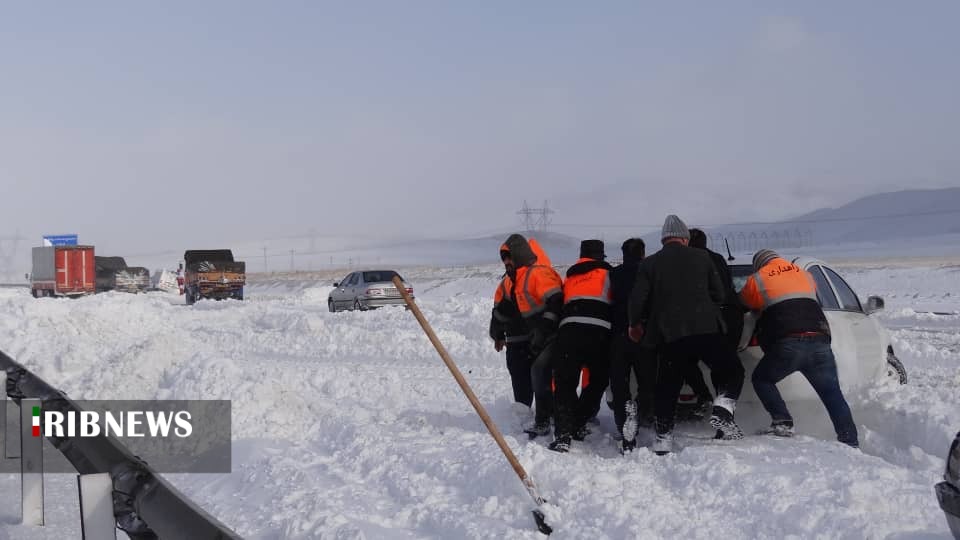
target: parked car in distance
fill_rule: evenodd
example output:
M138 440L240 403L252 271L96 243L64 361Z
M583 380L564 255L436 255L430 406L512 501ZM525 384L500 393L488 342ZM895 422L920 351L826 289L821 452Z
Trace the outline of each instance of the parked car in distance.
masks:
M328 301L329 312L335 312L343 310L356 310L363 311L391 305L405 305L404 300L392 281L393 277L400 275L392 270L365 270L350 273L340 281L333 284L334 290L329 294ZM400 277L408 294L413 295L413 289Z
M946 459L944 481L936 485L936 493L941 508L944 512L950 529L955 538L960 539L960 433L957 433Z

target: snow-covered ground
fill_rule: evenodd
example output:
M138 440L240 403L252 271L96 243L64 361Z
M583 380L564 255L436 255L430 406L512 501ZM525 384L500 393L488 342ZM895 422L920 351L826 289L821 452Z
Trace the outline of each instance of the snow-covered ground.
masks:
M254 280L247 292L249 302L201 302L190 309L178 297L160 293L137 296L112 293L70 301L30 298L26 290L0 289L0 348L73 397L89 399L229 399L233 401L234 471L231 475L168 475L170 481L245 538L536 538L529 498L409 312L395 308L363 313L327 313L326 299L333 276L313 275ZM913 267L894 264L844 267L843 272L860 295L885 295L888 308L879 315L892 332L894 348L910 373L911 383L902 387L885 381L850 397L861 432L862 452L836 444L820 404L795 404L800 436L790 441L751 436L740 442L712 442L703 426L684 425L678 453L660 459L644 449L622 458L615 449L612 415L605 408L593 433L566 455L556 454L518 432L527 415L512 405L505 362L486 337L490 298L499 270L495 267L405 270L429 319L522 462L554 506L556 538L950 538L932 488L942 475L943 457L960 422L960 316L925 312L960 312L960 266ZM47 476L47 526L42 529L19 526L19 478L0 474L0 538L79 538L75 477L61 474ZM740 410L745 428L752 430L765 423L761 412L746 405ZM648 444L653 436L643 431L640 442Z

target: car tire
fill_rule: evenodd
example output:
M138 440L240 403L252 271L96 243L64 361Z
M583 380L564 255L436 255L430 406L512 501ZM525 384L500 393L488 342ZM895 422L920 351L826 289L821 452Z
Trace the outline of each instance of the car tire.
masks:
M907 384L908 378L906 370L901 361L897 358L890 346L887 353L887 375L898 380L899 384Z
M336 313L336 309L334 301L332 299L328 299L328 309L330 313Z
M366 311L366 309L362 304L359 299L360 298L356 298L355 301L354 306L354 310L359 311Z

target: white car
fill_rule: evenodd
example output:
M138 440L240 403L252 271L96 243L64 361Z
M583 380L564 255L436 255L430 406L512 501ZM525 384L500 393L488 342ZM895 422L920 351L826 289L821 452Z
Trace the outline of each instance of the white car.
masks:
M836 360L841 388L847 393L872 384L885 377L890 377L905 385L908 376L901 363L894 354L889 335L876 318L871 315L883 309L885 303L881 297L869 296L865 305L861 303L858 296L840 275L823 262L811 258L801 257L792 262L811 273L816 283L818 299L829 323L831 332L831 344ZM746 372L746 381L743 398L752 401L758 400L749 381L751 374L763 355L752 336L756 320L753 315L747 313L741 349L740 357ZM819 399L801 373L794 373L779 383L778 387L785 401ZM753 271L752 265L731 265L735 288L739 291Z
M884 308L883 298L870 296L864 306L858 296L840 275L826 264L816 259L801 257L792 262L811 273L817 285L817 296L831 328L831 344L836 360L841 388L846 395L886 377L892 378L902 384L907 383L907 373L894 352L887 332L873 315ZM754 335L756 317L749 313L745 315L745 322L739 355L745 370L745 381L740 401L759 402L751 383L752 372L764 355ZM785 401L805 401L820 399L800 372L792 374L779 383L778 388ZM729 266L738 293L754 270L748 263ZM685 385L677 405L689 407L696 405L696 396L690 387ZM709 370L701 363L705 376L705 380L709 381Z

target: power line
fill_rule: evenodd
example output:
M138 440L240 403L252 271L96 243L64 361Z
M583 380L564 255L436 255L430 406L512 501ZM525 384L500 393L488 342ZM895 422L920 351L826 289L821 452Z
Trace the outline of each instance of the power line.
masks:
M703 227L715 227L757 225L807 224L838 222L847 222L922 216L955 214L960 213L960 209L904 213L841 218L826 218L799 220L761 221L757 221L722 223L696 223ZM598 224L576 223L557 223L553 226L561 227L608 228L657 228L663 224Z

